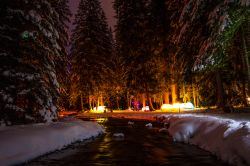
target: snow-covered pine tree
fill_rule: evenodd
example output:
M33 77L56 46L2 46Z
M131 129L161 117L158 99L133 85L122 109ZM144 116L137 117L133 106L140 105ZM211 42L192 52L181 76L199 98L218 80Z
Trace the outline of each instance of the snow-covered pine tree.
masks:
M53 19L54 20L56 21L54 25L57 30L59 34L59 38L57 39L58 43L62 49L60 51L60 57L55 61L56 67L56 74L58 81L60 85L60 95L59 102L58 104L61 109L64 109L64 107L68 107L69 103L69 91L70 85L69 66L69 59L68 52L67 48L69 44L69 35L68 31L69 27L68 26L70 22L70 17L72 16L71 12L69 8L69 0L49 0L49 1L56 12L57 13Z
M116 35L117 54L122 65L125 66L126 70L125 82L126 86L127 92L130 96L135 96L136 98L138 93L139 95L139 88L143 90L142 86L136 86L136 84L140 83L137 81L139 80L134 77L138 77L134 71L137 69L138 65L140 65L138 61L136 61L136 57L140 57L137 53L139 46L140 48L139 44L142 40L142 38L139 38L139 34L140 34L145 30L141 27L143 26L138 26L139 19L141 13L141 19L142 21L144 16L141 12L140 14L141 11L137 11L136 5L140 6L141 1L129 0L115 0L114 3L114 9L116 13L117 23L115 31ZM130 104L128 104L128 107L130 107ZM118 108L119 104L117 104Z
M60 59L62 46L59 42L59 34L58 30L55 26L56 21L52 18L57 18L58 14L48 1L44 0L35 1L31 0L2 0L0 10L1 16L0 29L1 27L0 36L0 77L1 81L0 86L0 120L2 124L17 124L35 122L45 122L52 121L57 119L57 105L59 85L57 81L56 72L56 66L55 61Z
M105 16L99 0L81 0L78 9L75 19L75 29L73 30L72 41L71 55L72 71L72 93L75 98L80 97L88 97L91 95L96 95L96 98L102 92L103 86L107 80L108 73L107 72L107 63L111 57L112 53L112 41L110 37L111 33L107 24Z
M54 25L58 32L58 36L59 36L57 40L59 45L61 46L60 55L60 60L59 58L56 62L57 69L56 67L57 72L57 76L59 81L62 82L65 80L65 77L68 65L68 56L67 49L66 49L69 43L69 38L68 29L69 29L68 25L70 21L71 13L68 3L69 3L69 0L48 0L51 4L51 6L55 9L56 13L57 13L53 19L55 22L55 24Z

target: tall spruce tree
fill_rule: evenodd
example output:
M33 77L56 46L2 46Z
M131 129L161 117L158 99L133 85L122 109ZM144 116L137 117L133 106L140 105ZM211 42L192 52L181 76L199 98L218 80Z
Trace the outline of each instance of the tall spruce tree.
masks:
M158 61L157 63L161 72L159 81L158 81L160 85L158 85L162 92L158 95L161 101L162 95L164 98L163 103L169 104L170 87L171 79L170 74L171 58L169 52L169 48L170 42L168 39L168 37L171 25L170 24L170 17L168 17L168 13L167 9L166 0L158 0L156 1L152 0L150 6L149 10L150 22L150 30L152 31L150 37L151 41L150 46L151 44L151 49L155 57L158 57Z
M149 105L150 103L150 94L157 93L160 77L159 76L159 65L157 65L158 57L154 54L152 39L154 32L152 28L151 5L151 0L141 0L137 1L133 0L117 0L114 4L114 8L116 12L116 16L118 20L116 28L116 40L118 47L119 51L119 55L123 60L125 65L128 69L127 76L127 87L130 94L131 95L135 96L135 99L141 96L143 105L144 107L146 103L145 101L146 97ZM152 104L151 105L151 109L153 109Z
M112 35L107 24L105 15L99 0L81 0L78 9L75 19L75 29L73 30L72 41L71 55L72 71L72 97L81 97L81 99L84 97L89 97L94 95L97 98L102 95L106 84L108 73L107 66L112 54L112 41L111 37Z
M45 0L41 1L23 0L13 1L15 0L1 0L0 14L1 19L0 28L1 26L0 38L0 77L1 81L0 86L0 121L4 124L16 124L34 122L45 122L52 121L57 119L57 103L59 91L59 85L57 81L56 70L56 61L61 59L61 53L63 46L60 42L60 35L58 27L56 27L59 17L57 12L50 2Z

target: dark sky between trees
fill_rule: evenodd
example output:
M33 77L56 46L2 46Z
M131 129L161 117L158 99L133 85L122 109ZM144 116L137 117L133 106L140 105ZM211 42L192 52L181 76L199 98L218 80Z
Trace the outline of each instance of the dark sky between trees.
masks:
M114 17L115 13L112 6L113 4L112 5L113 0L101 0L102 5L106 15L108 22L108 23L112 28L113 30L115 23L115 19ZM69 0L70 2L70 8L73 14L75 14L77 10L79 2L81 1L79 0Z

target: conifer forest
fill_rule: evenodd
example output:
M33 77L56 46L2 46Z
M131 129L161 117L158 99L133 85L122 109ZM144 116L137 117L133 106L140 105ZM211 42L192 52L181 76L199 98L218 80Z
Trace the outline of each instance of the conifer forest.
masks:
M105 106L111 110L126 110L130 108L136 111L148 106L150 111L159 110L163 104L185 103L190 102L197 108L215 108L227 112L235 108L248 108L250 101L250 0L244 0L114 0L113 7L115 14L116 24L113 29L108 25L106 16L99 0L81 0L73 21L68 0L0 0L0 125L10 125L58 121L58 112L68 110L88 111L101 106ZM68 28L70 21L73 25L73 29Z

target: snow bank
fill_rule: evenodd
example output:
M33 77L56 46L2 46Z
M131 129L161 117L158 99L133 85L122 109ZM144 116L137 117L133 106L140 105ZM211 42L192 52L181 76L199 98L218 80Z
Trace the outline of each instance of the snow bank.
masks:
M40 124L17 126L0 128L0 166L11 165L21 163L32 159L50 152L64 148L65 146L77 141L82 141L86 139L97 136L105 131L101 126L96 123L92 122L86 122L81 120L73 119L64 119L63 121L59 122L44 124Z
M236 121L228 119L223 119L215 117L210 116L188 115L163 115L164 119L163 121L169 125L168 131L175 141L188 143L192 144L197 145L201 148L211 152L219 158L232 164L240 166L245 166L250 165L250 122L242 121Z

